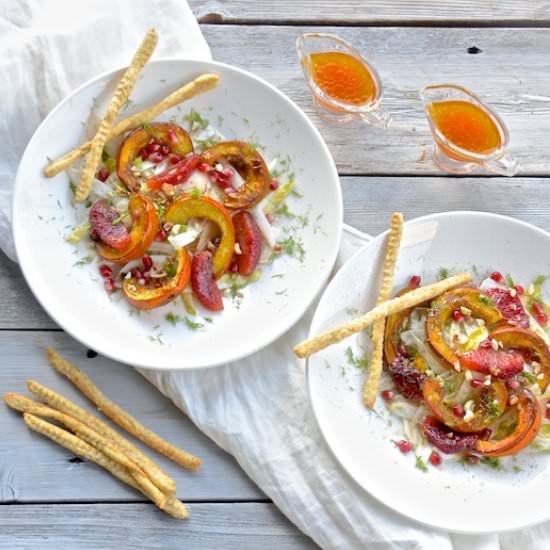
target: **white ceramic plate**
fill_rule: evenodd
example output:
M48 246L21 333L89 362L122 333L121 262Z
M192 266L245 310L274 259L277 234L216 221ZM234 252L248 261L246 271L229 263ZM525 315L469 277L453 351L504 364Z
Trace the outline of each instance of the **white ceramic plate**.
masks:
M194 107L229 139L255 140L265 146L263 153L268 163L273 157L289 158L301 198L293 197L291 206L295 213L309 216L310 223L300 233L306 253L303 263L290 257L279 258L264 273L260 281L246 288L239 309L227 299L225 312L211 316L213 321L200 330L191 330L181 323L174 327L165 320L166 312L184 313L181 306L169 305L139 316L131 316L124 300L111 300L104 290L95 264L73 267L89 250L77 249L63 240L75 223L67 175L61 174L51 180L41 175L48 158L55 158L83 141L81 121L87 120L93 101L121 74L121 70L102 75L79 88L56 107L37 130L26 149L17 174L14 201L14 234L18 258L25 277L37 299L58 324L86 345L116 360L136 366L163 369L195 368L219 365L248 355L270 343L290 328L301 316L329 275L337 254L342 224L342 200L338 176L330 154L319 133L302 112L284 95L262 80L246 72L223 64L182 60L160 60L147 64L132 95L132 103L125 115L151 104L203 72L215 72L221 76L220 84L215 90L187 102L163 115L161 120L182 116Z
M473 533L499 532L516 529L541 522L550 518L550 509L544 504L550 491L550 456L525 452L514 458L502 459L502 470L496 471L485 465L467 466L446 458L440 467L429 466L427 474L415 467L415 453L401 454L391 441L403 438L402 421L388 413L381 399L377 399L376 413L368 413L359 399L363 376L359 369L349 366L345 356L349 345L357 356L360 348L365 346L365 334L332 346L310 358L307 367L308 384L313 410L327 443L340 463L359 484L386 505L420 522L449 531ZM425 282L433 282L442 267L454 273L465 269L477 271L481 277L496 269L528 284L537 275L550 273L550 236L543 231L514 219L481 212L456 212L431 215L406 223L396 274L395 288L402 288L413 274L420 274ZM350 309L365 311L373 307L383 256L384 233L362 249L344 265L325 291L312 322L311 335L350 319ZM426 463L430 450L426 448L422 453Z

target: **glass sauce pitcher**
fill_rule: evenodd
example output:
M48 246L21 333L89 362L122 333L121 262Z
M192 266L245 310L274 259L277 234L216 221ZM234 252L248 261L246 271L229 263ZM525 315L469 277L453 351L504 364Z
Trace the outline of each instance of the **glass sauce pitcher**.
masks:
M321 33L305 33L298 37L296 44L298 55L306 81L312 93L314 103L320 115L324 120L336 124L343 124L359 119L375 127L387 128L391 121L391 115L380 108L382 86L378 75L374 69L353 46L333 35Z
M501 118L488 107L469 90L461 86L450 84L435 84L424 87L420 92L426 114L435 143L433 153L435 163L445 172L456 174L466 174L481 166L488 171L505 176L514 176L520 166L518 160L507 152L509 141L509 133Z

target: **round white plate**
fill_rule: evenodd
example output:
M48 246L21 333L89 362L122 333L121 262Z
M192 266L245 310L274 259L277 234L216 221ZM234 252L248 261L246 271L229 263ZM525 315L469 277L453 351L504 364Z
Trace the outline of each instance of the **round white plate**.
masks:
M217 88L165 113L158 119L167 120L175 116L178 122L192 108L196 109L229 139L253 140L266 147L262 152L268 162L276 156L289 162L295 174L297 189L304 197L291 197L291 209L298 215L308 216L309 223L300 233L305 251L303 262L287 256L279 258L265 270L260 281L245 288L240 307L225 299L225 312L209 316L214 320L199 330L192 330L181 322L174 327L164 317L170 310L184 316L183 308L174 304L132 317L124 300L111 299L104 290L95 264L73 265L91 252L69 244L63 240L75 223L67 174L61 174L51 180L41 174L48 158L56 158L83 141L82 121L87 119L94 100L121 75L121 70L102 75L82 86L58 105L42 123L27 146L17 174L13 207L15 244L19 261L27 282L40 303L58 324L84 344L113 359L136 366L161 369L181 369L221 365L248 355L270 343L286 331L300 318L327 278L336 258L342 227L342 200L338 176L331 156L319 133L308 119L286 96L264 81L246 72L220 63L183 60L162 60L148 63L132 95L131 107L124 112L125 116L157 101L201 73L214 72L222 77Z
M346 340L311 357L307 365L308 386L313 410L326 441L343 468L367 491L393 509L422 523L453 532L484 533L511 530L538 523L550 518L550 508L544 505L550 491L550 457L525 451L516 458L503 459L501 470L494 470L483 463L471 467L445 457L441 467L428 464L429 448L420 451L429 469L426 473L415 467L415 453L401 454L392 441L404 438L401 420L388 413L381 399L377 400L375 412L367 412L360 400L363 373L347 361L346 351L349 346L356 357L365 346L367 338L364 334ZM528 224L506 217L480 212L455 212L427 216L406 223L396 273L395 289L403 288L411 275L420 274L425 283L433 282L442 267L452 273L464 270L479 274L477 280L494 270L511 274L517 282L528 285L538 274L550 275L550 235ZM367 245L345 264L325 291L312 322L311 335L348 320L356 309L363 313L374 306L384 252L385 232Z

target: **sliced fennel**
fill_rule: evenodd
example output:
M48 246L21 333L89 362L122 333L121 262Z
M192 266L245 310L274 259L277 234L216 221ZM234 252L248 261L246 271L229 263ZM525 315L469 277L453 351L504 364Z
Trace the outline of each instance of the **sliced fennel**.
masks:
M82 239L89 231L92 225L88 222L84 222L84 223L73 229L70 234L65 237L66 241L72 244L78 244Z

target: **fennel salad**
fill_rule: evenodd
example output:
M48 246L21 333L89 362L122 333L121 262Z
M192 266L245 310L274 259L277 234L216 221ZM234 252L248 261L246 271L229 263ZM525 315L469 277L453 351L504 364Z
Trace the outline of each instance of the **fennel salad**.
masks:
M309 222L308 214L295 214L289 205L290 199L299 200L301 196L296 187L289 156L264 159L261 144L250 140L229 140L195 109L180 118L172 117L169 122L153 122L143 125L107 143L87 203L75 205L77 224L64 238L87 252L74 265L95 264L106 292L114 297L120 296L132 306L131 314L155 309L170 303L182 308L180 313L169 312L164 316L172 325L182 321L191 329L205 326L192 318L200 313L208 323L212 315L230 305L239 307L245 287L259 280L270 265L282 254L304 262L306 253L300 233ZM80 163L67 171L73 192L82 167Z
M391 441L401 453L416 455L415 467L428 472L428 465L438 467L446 460L457 459L467 465L480 463L499 470L505 457L514 457L521 452L548 452L550 448L550 347L549 306L545 303L542 290L546 277L540 276L525 287L515 282L511 276L494 271L479 283L449 290L430 302L389 316L386 321L384 339L384 377L381 395L388 411L401 420L403 437ZM347 349L348 363L360 368L366 366L367 358L360 359ZM413 276L400 295L420 286L420 276ZM512 470L519 471L515 463Z

